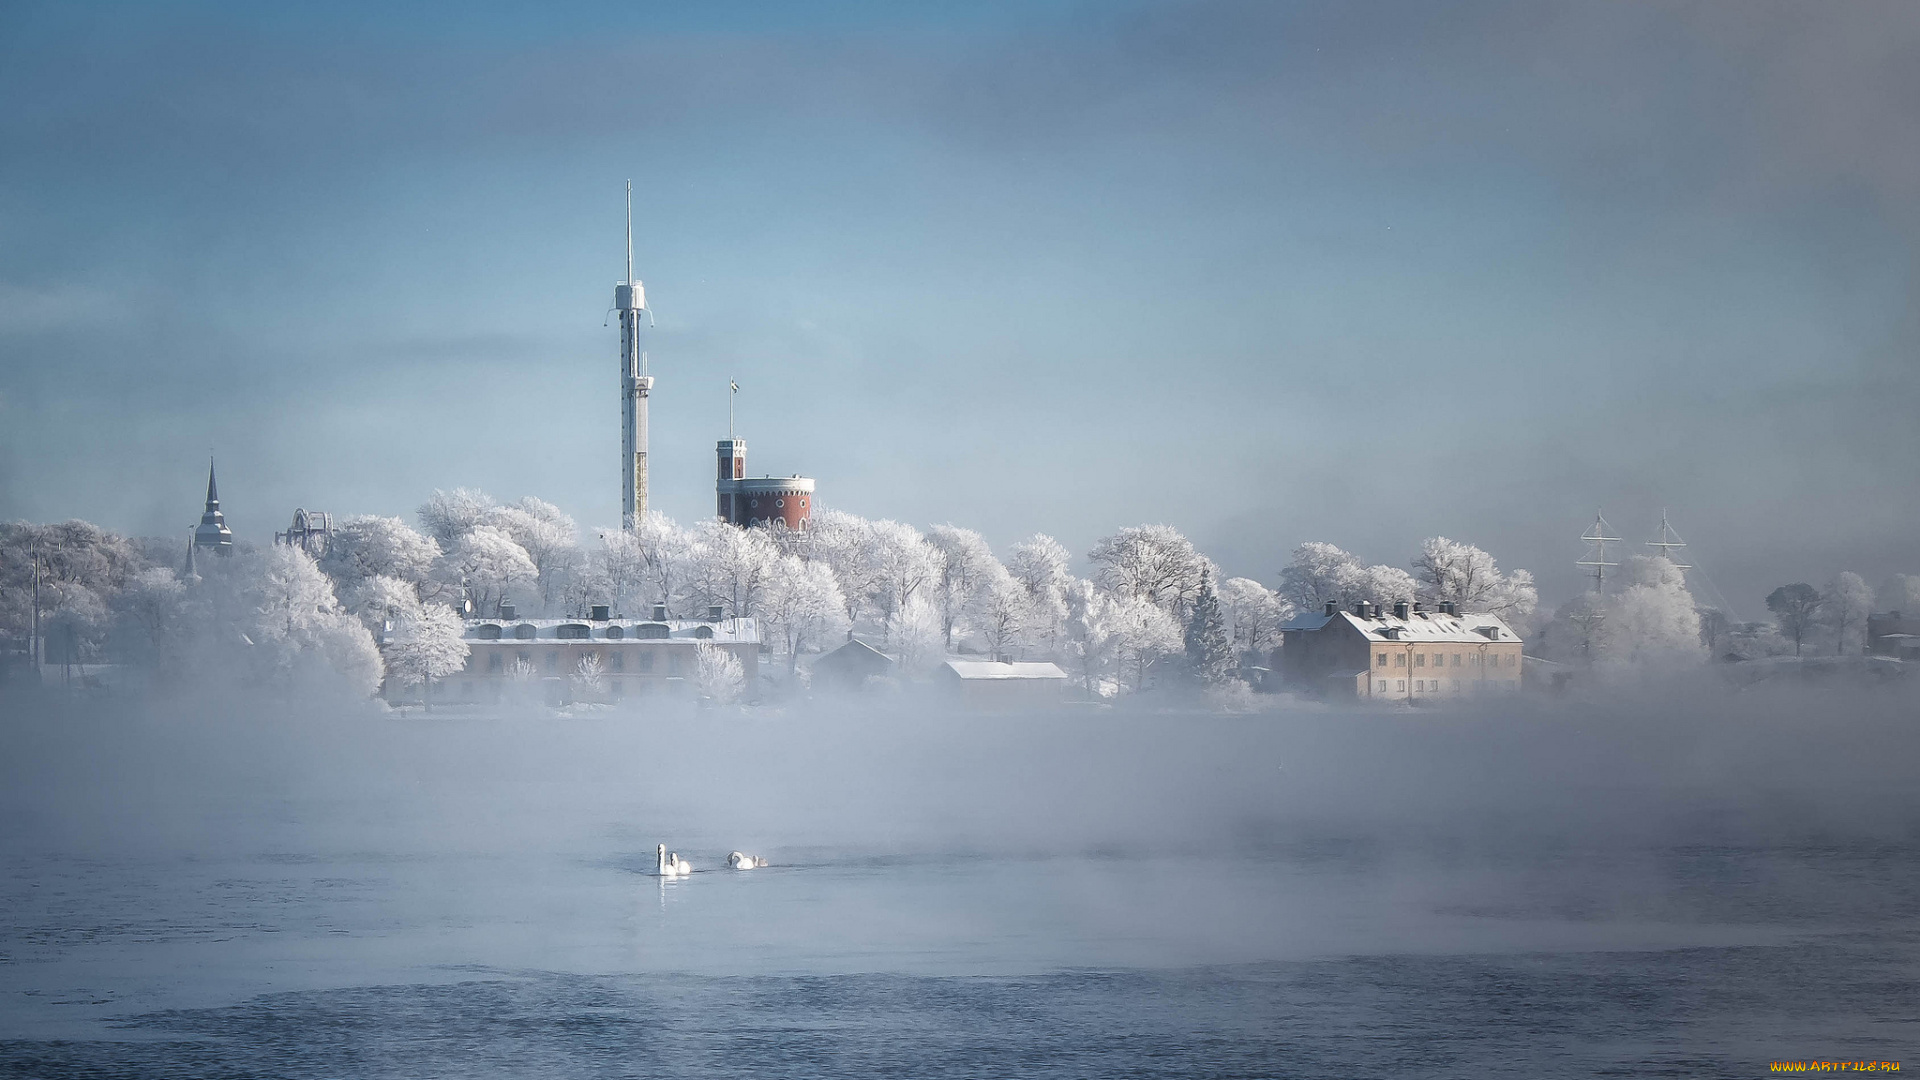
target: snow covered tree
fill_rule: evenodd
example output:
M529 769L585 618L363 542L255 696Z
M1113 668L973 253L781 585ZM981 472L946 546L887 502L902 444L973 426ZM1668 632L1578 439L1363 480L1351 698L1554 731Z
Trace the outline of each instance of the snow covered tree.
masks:
M236 570L251 617L246 639L252 643L253 668L262 678L285 687L337 683L357 695L372 694L382 677L383 661L368 630L339 607L328 579L303 549L277 544L258 557L251 557Z
M1411 574L1399 568L1382 564L1368 567L1361 571L1357 587L1359 595L1353 599L1363 599L1386 606L1399 602L1412 602L1418 595L1418 583Z
M1293 614L1292 606L1277 594L1250 578L1230 578L1220 584L1218 591L1219 604L1235 648L1244 653L1268 654L1280 641L1280 628Z
M484 517L485 523L500 529L524 550L535 567L543 604L552 605L563 584L565 573L572 565L577 555L578 531L574 520L552 504L529 496L510 506L489 507Z
M1701 662L1705 654L1697 611L1680 570L1668 559L1657 556L1631 556L1622 562L1621 575L1627 586L1605 601L1605 618L1601 625L1605 657L1611 664L1638 667L1673 666Z
M427 580L440 549L433 539L412 529L400 518L369 515L347 517L337 526L321 566L342 589L375 577L394 578L417 585Z
M1058 644L1068 617L1067 590L1074 580L1069 570L1070 556L1066 548L1053 538L1044 534L1036 534L1010 546L1006 566L1009 574L1026 592L1028 599L1027 634L1045 648L1052 649Z
M1203 574L1201 587L1193 602L1183 637L1188 671L1205 685L1223 685L1236 677L1237 662L1219 600L1208 575Z
M670 616L683 611L694 602L690 594L698 560L694 535L660 513L650 511L634 530L633 539L640 560L645 594L641 603L665 605Z
M889 642L901 631L903 614L908 604L917 597L927 601L930 610L935 611L935 625L938 630L938 609L930 596L940 571L939 552L912 526L888 519L870 521L868 529L869 554L865 561L875 569L874 583L870 597L874 609L884 622Z
M589 654L580 658L573 673L569 677L572 696L576 701L602 701L605 697L608 685L599 655Z
M1294 548L1290 561L1280 574L1280 595L1298 609L1318 611L1329 601L1345 607L1361 598L1355 595L1361 588L1364 568L1356 557L1331 543L1307 542Z
M901 673L908 676L919 675L937 666L944 654L938 608L927 596L915 594L910 596L894 613L889 622L891 643L896 655Z
M186 608L186 589L170 567L153 567L134 574L120 592L113 597L112 607L137 628L150 655L158 656L176 645L182 632L181 622Z
M759 608L763 622L782 642L788 657L790 674L796 669L798 653L844 635L848 626L844 601L830 569L823 563L804 561L793 555L784 555L778 559L768 577L764 598Z
M1860 574L1844 570L1831 579L1823 595L1818 616L1822 623L1831 629L1834 635L1836 655L1843 655L1850 651L1864 651L1865 621L1875 596Z
M695 526L689 589L702 606L721 606L730 617L752 616L769 577L780 556L764 529L741 527L717 520L707 520Z
M1143 600L1172 615L1176 622L1185 618L1206 577L1217 570L1209 559L1199 553L1188 539L1170 526L1159 524L1124 528L1098 541L1087 557L1096 568L1095 582L1112 594Z
M539 573L529 555L504 531L492 525L476 525L454 540L439 562L435 576L442 583L452 588L465 587L478 613L489 614L503 601L510 599L515 590L534 581Z
M404 685L420 685L423 704L430 705L432 685L434 681L459 672L464 668L470 649L463 637L464 623L456 613L443 605L429 604L416 608L399 619L384 653L390 676L400 679Z
M596 554L601 580L606 588L609 602L616 612L631 612L639 616L650 614L640 606L649 602L643 598L646 583L645 562L637 536L623 529L604 528L597 531L602 546Z
M731 705L739 699L745 688L744 666L730 651L703 641L696 645L695 682L698 693L705 702L718 706Z
M1431 603L1454 602L1462 611L1490 613L1512 623L1532 614L1537 605L1538 597L1530 573L1519 569L1508 575L1499 571L1493 556L1480 548L1443 537L1432 537L1423 542L1421 553L1412 561L1421 599Z
M1111 597L1106 617L1114 629L1117 640L1120 666L1133 670L1135 690L1145 689L1147 670L1163 657L1180 653L1184 645L1182 628L1173 615L1143 597L1117 595Z
M1906 614L1920 614L1920 575L1906 574L1894 574L1883 583L1877 593L1877 605L1881 611L1890 612L1896 611Z
M1766 605L1774 615L1782 634L1793 642L1795 656L1801 655L1804 640L1811 629L1816 625L1823 598L1819 592L1806 583L1794 583L1778 587L1766 597Z
M996 562L975 589L967 608L967 620L977 631L989 654L995 656L1010 655L1028 631L1034 615L1033 601L1022 584L1014 579L1010 572Z
M452 546L474 528L485 523L495 504L492 498L484 492L466 488L457 488L450 492L436 489L432 497L418 508L417 514L428 534L434 538L443 550Z
M939 568L935 588L935 600L941 615L943 643L951 651L955 625L976 602L979 591L994 572L1004 570L979 532L949 524L932 526L925 538L939 556Z
M378 633L390 623L396 623L414 617L421 605L416 587L407 581L395 577L376 575L348 587L345 596L345 609L360 619L370 631Z

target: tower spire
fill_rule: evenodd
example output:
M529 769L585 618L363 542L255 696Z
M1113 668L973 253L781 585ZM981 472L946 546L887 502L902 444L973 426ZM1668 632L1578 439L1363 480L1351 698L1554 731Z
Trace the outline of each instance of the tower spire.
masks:
M646 354L641 347L641 317L648 309L643 285L634 275L632 233L632 185L630 179L627 183L626 226L626 278L615 286L614 306L619 312L621 327L622 469L623 476L622 519L624 528L631 531L644 519L647 509L647 418L648 398L653 381L647 370Z
M632 184L629 178L626 187L626 282L630 286L633 282L632 208Z
M195 546L220 555L231 555L233 550L232 534L221 512L213 460L210 456L208 483L205 506L200 523L195 529L193 542Z
M218 511L219 503L215 473L214 459L210 456L208 485L206 499L206 511Z

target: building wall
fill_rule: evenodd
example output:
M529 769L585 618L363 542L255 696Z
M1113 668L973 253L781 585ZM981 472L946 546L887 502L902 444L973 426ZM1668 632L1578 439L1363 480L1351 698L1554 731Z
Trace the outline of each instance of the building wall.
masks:
M436 683L434 694L442 700L497 701L513 681L512 668L522 656L535 666L534 681L555 680L565 688L583 658L592 654L600 657L609 699L616 700L665 691L695 678L697 640L686 639L609 641L597 639L569 640L503 638L499 640L469 640L470 651L465 669ZM748 686L758 678L759 648L755 643L713 642L739 659Z
M1318 630L1285 630L1282 647L1275 652L1274 667L1291 687L1320 695L1378 700L1440 699L1474 694L1518 691L1522 679L1522 641L1373 641L1347 620L1337 617Z
M812 485L781 484L778 480L759 479L724 482L718 496L722 519L739 526L765 525L776 519L781 520L789 530L799 531L807 529L813 502Z

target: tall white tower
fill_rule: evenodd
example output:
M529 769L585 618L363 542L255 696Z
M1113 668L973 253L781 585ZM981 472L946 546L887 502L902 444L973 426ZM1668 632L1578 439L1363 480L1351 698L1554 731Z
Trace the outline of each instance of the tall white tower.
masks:
M654 380L647 372L647 360L640 341L642 313L651 324L651 311L647 308L643 284L634 277L633 262L631 184L629 179L627 186L626 278L615 287L614 306L619 312L622 331L622 410L623 528L633 531L645 516L647 508L647 420L648 398Z

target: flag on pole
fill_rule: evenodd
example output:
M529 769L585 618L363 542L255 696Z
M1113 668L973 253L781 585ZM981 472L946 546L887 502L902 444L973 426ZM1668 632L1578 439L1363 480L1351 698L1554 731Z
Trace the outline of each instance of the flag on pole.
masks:
M731 391L736 392L740 389L736 381L730 381L730 387Z

